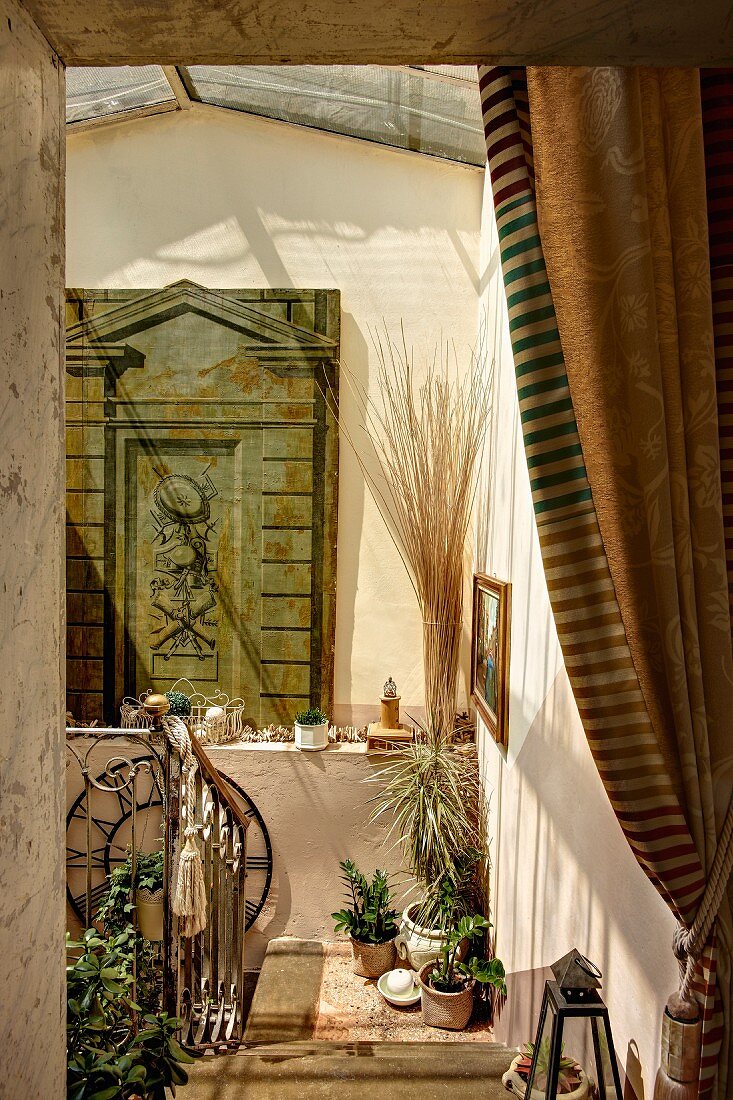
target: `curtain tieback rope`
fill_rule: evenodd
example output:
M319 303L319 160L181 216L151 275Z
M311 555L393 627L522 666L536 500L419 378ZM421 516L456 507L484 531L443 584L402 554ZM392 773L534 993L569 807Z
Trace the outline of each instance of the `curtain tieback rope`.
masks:
M727 884L733 870L733 801L732 797L726 816L704 892L694 919L689 927L680 922L673 935L673 950L680 966L680 997L684 1000L691 1000L691 987L695 968L710 934L727 889Z

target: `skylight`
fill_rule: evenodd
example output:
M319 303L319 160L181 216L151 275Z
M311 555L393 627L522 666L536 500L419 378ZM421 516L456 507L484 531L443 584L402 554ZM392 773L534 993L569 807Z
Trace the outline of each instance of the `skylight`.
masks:
M66 123L74 123L102 117L120 115L132 110L170 103L173 110L177 105L175 96L162 68L158 65L139 66L68 68L67 75Z
M89 125L94 119L116 120L127 115L172 110L198 102L353 137L482 167L486 160L476 70L469 66L388 67L384 66L192 66L176 68L145 67L69 68L67 75L67 123Z

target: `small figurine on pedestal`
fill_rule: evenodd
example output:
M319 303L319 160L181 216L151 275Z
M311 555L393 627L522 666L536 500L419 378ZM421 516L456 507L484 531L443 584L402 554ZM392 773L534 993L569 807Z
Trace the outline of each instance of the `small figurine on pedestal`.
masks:
M397 687L391 676L384 685L383 692L380 702L380 721L369 726L367 741L367 749L387 751L405 746L411 742L413 737L412 730L407 728L400 723L400 697L397 692Z

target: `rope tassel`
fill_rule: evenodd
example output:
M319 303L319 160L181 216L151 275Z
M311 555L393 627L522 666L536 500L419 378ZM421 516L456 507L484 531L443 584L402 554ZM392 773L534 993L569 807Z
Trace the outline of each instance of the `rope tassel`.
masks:
M179 917L181 934L185 937L193 937L206 928L206 894L202 862L195 836L195 829L189 828L185 833L186 841L179 859L177 885L172 907L174 913Z
M196 841L195 812L196 804L195 777L198 766L193 754L189 733L181 719L175 716L167 716L162 723L167 735L181 756L183 785L182 791L186 823L185 844L179 858L177 884L172 909L179 918L181 935L186 938L193 937L206 928L207 922L206 890L201 856Z

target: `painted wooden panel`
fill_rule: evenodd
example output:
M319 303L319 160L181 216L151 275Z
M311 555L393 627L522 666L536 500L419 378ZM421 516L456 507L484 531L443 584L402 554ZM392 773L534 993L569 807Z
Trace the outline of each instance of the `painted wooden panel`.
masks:
M312 614L312 602L310 597L269 597L263 596L261 605L262 609L262 626L283 628L294 627L310 629Z
M183 677L208 694L218 689L245 699L249 724L292 719L295 710L310 703L329 709L332 701L338 450L338 431L321 395L338 383L339 307L337 291L209 291L185 281L157 291L73 291L67 295L67 470L68 702L95 708L103 695L105 720L115 723L121 699L148 689L166 690Z
M263 628L261 638L261 647L262 659L266 661L273 661L280 660L309 662L311 649L311 637L310 630L306 628L291 628L284 630L268 630Z

